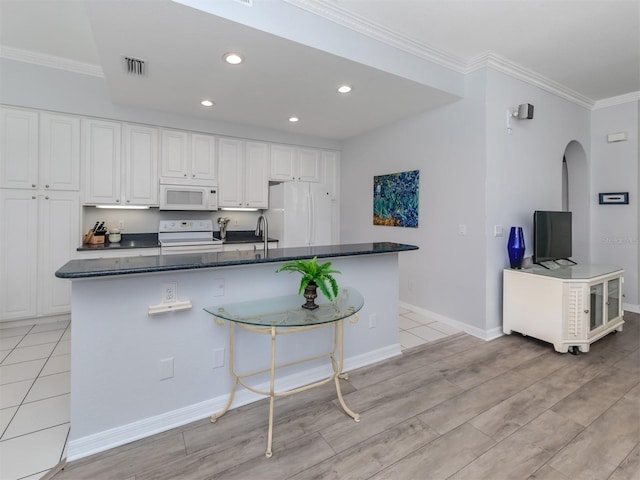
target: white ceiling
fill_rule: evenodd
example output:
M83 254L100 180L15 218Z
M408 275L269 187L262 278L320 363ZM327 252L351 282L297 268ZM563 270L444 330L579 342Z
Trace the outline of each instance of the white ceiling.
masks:
M112 102L236 123L265 127L335 139L342 139L455 100L455 96L442 91L166 0L0 0L0 52L35 52L91 66L104 75ZM640 0L500 0L286 0L287 2L427 59L434 60L461 73L469 70L487 55L532 73L587 102L640 91ZM121 56L136 56L148 62L148 76L135 79L123 73ZM241 66L229 67L220 61L223 52L241 50L248 59ZM344 81L355 84L355 91L347 96L337 96L334 89ZM200 99L207 97L215 101L215 107L207 110L199 106ZM294 114L302 121L292 126L285 120ZM256 4L275 0L253 0Z

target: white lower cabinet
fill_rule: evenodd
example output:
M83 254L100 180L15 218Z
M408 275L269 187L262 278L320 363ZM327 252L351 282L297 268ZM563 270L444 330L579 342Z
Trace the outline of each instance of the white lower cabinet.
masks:
M225 244L223 247L223 251L227 252L236 251L247 251L251 250L262 251L263 247L263 242L255 243L247 243ZM278 241L271 242L271 240L268 244L268 249L274 249L278 247Z
M523 270L514 270L508 269L504 271L503 299L503 332L509 334L513 331L552 343L557 352L588 352L592 343L613 331L621 331L624 323L622 305L623 270L618 267L599 265L578 265L552 270L547 270L540 267Z
M117 258L121 257L125 258L144 256L152 256L160 254L160 248L139 248L117 249L112 249L104 248L106 249L86 250L81 250L76 253L75 258L81 259Z
M11 228L2 228L0 235L0 321L14 320L33 317L67 314L70 312L70 301L71 281L55 278L54 272L75 256L75 247L80 243L80 207L79 192L36 192L13 189L0 190L0 224Z

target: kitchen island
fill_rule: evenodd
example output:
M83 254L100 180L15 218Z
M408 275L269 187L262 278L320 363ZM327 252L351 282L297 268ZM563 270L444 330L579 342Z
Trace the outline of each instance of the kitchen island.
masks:
M297 292L300 276L275 272L284 261L315 257L332 262L332 267L342 271L337 277L340 287L354 286L363 294L364 302L358 323L345 325L344 342L345 372L400 354L398 326L398 254L418 249L411 245L381 242L373 243L268 250L266 258L261 251L247 251L72 260L57 271L55 276L72 280L72 337L71 428L67 457L73 460L206 417L223 408L232 386L232 379L224 363L228 344L228 330L214 323L204 307L288 294ZM278 359L279 363L289 363L327 350L333 340L327 331L310 331L283 340ZM239 335L235 342L247 353L236 359L237 371L252 371L261 367L270 354L269 342L259 336ZM320 362L290 367L278 381L278 387L284 389L296 388L327 376L329 367ZM175 302L187 307L179 311L151 310L166 301L167 286L173 293ZM232 408L255 401L262 397L243 389L237 392ZM256 386L264 388L269 379L256 377Z

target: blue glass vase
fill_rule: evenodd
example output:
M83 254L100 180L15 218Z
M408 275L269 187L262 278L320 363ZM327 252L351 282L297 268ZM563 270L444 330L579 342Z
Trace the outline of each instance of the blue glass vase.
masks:
M524 257L525 249L525 245L522 227L511 227L507 246L511 269L521 269Z

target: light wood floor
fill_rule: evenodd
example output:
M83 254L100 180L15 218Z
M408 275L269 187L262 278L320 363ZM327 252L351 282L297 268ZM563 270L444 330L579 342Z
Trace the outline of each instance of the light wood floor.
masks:
M340 410L332 385L276 400L273 458L264 458L268 405L264 400L229 412L215 424L204 420L71 463L53 479L185 479L309 479L313 478L418 480L427 479L585 479L638 480L640 476L640 315L626 313L624 332L610 335L592 345L590 353L575 355L555 353L550 345L517 335L505 336L488 343L462 333L406 352L402 356L352 372L343 389L348 406L363 416L357 424Z

